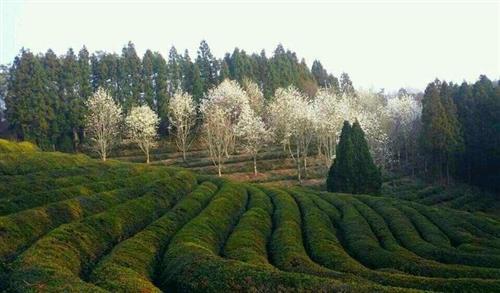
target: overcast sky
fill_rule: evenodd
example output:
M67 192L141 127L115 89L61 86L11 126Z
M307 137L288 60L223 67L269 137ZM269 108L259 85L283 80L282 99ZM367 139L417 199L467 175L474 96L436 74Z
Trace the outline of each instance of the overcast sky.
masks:
M403 87L424 88L427 83L436 77L457 82L464 80L473 81L482 73L495 80L500 77L500 5L499 1L382 1L245 1L241 0L225 1L96 1L42 1L0 0L1 21L0 44L0 64L10 63L23 46L36 53L52 48L58 54L64 54L69 47L79 50L85 44L90 51L102 50L118 52L131 39L140 55L148 48L166 55L172 44L180 51L188 49L193 58L200 40L206 39L214 55L220 57L238 47L249 52L259 52L264 48L269 56L279 42L294 51L310 65L314 59L319 59L327 70L338 76L343 71L348 72L356 87L393 90Z

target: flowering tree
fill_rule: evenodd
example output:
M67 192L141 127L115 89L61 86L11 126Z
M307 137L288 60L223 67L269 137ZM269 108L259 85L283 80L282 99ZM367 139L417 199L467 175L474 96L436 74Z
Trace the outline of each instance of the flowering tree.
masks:
M307 159L309 146L314 136L314 113L312 105L307 101L306 97L293 87L285 89L278 89L273 100L269 106L268 111L268 116L273 129L276 134L277 141L281 143L286 151L288 150L297 167L297 176L300 183L301 181L303 168L304 174L307 175Z
M90 139L92 148L97 152L103 161L106 161L110 149L115 146L119 139L120 133L121 111L121 107L113 101L112 97L103 89L99 88L86 102L86 106L88 111L85 120L85 128L86 134Z
M192 132L193 128L196 124L196 109L193 97L189 94L177 91L174 96L170 99L169 106L169 119L171 123L175 128L175 139L178 149L182 151L184 161L186 161L186 153L192 141Z
M318 155L324 158L325 168L329 168L336 154L336 146L344 119L344 111L351 109L347 104L349 99L343 99L331 90L327 89L320 89L317 93L312 105L314 114L313 117L314 127L316 135L318 151Z
M247 93L250 107L256 114L257 115L262 115L264 110L264 97L262 92L259 87L256 83L249 79L245 78L242 85L246 93Z
M241 113L239 121L235 129L235 133L240 140L242 144L244 151L252 155L254 167L254 174L257 175L257 158L258 152L270 142L271 138L271 134L260 117L249 107L245 107Z
M236 136L235 129L239 121L240 115L247 108L249 108L248 97L244 90L239 86L237 82L228 80L224 80L219 86L209 91L207 98L203 102L200 109L203 114L204 121L203 125L205 142L209 150L209 154L212 161L217 168L219 176L221 176L222 169L225 161L233 151L235 146L235 140Z
M386 114L389 118L388 131L392 148L396 154L398 163L401 163L401 150L403 150L407 163L408 161L409 154L416 144L415 138L417 137L416 131L418 130L418 123L420 120L422 109L422 105L410 95L404 93L404 95L387 100L386 110Z
M125 122L127 133L131 140L138 145L141 150L145 153L146 157L146 161L149 165L150 159L150 150L152 146L154 146L157 135L157 130L159 123L159 119L156 113L150 109L146 104L142 106L134 107L131 110L130 114L126 117Z

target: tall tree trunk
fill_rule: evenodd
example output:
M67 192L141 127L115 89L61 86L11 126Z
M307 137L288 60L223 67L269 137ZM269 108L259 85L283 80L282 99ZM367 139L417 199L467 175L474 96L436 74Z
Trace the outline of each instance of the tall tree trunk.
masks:
M257 175L258 171L257 170L257 164L256 155L253 156L254 171L254 175Z

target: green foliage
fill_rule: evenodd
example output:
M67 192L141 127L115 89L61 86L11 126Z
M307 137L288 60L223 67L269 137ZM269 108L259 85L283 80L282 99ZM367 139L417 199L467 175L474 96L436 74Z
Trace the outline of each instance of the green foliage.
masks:
M216 191L218 187L210 182L206 181L196 188L192 193L181 199L175 207L143 230L139 233L117 245L96 267L93 271L90 280L100 287L111 291L130 292L134 292L147 290L149 292L161 292L153 283L154 274L159 265L158 260L172 238L178 230L201 211L208 203Z
M286 291L353 292L412 292L420 290L451 292L498 292L500 287L500 222L487 216L444 208L430 207L404 200L363 195L336 194L307 190L303 188L278 189L238 183L205 175L195 176L185 169L116 162L101 163L90 158L42 152L12 152L1 154L3 175L9 184L0 188L2 204L18 201L20 211L0 217L0 290L19 292L136 292L140 291L213 292L282 292ZM409 193L404 197L417 200L443 191L435 188L430 188L420 196Z
M351 127L349 122L345 121L342 130L339 143L337 147L337 155L329 171L327 179L327 190L334 192L342 192L358 194L362 193L375 194L379 193L381 188L382 182L380 170L375 165L369 151L368 145L361 127L357 121Z
M41 239L19 256L14 263L11 278L11 287L17 291L25 291L33 288L42 287L49 291L58 290L80 291L97 290L98 288L82 280L82 276L87 276L95 262L116 242L129 237L144 227L174 205L176 201L192 188L195 178L190 174L179 174L179 176L186 176L184 180L166 182L154 192L149 192L141 197L116 206L107 211L55 229Z
M224 248L224 255L229 258L260 266L271 267L268 260L267 244L271 235L272 229L272 220L273 206L269 196L259 189L250 185L248 188L249 196L249 201L247 209L240 219L237 225L228 239Z
M0 139L0 153L17 153L34 152L39 151L38 147L35 145L29 142L14 142L3 139Z

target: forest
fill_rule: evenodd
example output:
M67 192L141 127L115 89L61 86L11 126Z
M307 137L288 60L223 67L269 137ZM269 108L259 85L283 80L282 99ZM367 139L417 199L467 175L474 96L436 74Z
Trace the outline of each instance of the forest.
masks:
M199 137L206 138L210 108L239 112L226 126L232 128L224 155L214 153L214 143L207 145L215 164L221 167L231 148L242 148L257 158L259 142L282 145L296 162L299 177L307 174L307 158L309 154L323 156L326 169L332 164L343 121L359 121L366 135L374 160L381 169L415 175L445 184L456 181L477 185L482 188L498 192L500 179L500 88L497 81L492 81L482 74L476 82L459 84L437 80L431 81L422 93L409 92L402 88L395 94L356 90L347 73L342 73L338 78L327 72L319 61L315 59L310 69L303 58L300 62L295 53L279 45L270 57L265 52L249 54L237 48L221 58L213 57L207 42L202 41L193 62L187 50L182 55L172 46L166 59L160 53L147 50L142 58L138 56L133 44L129 42L119 55L100 51L90 54L84 46L77 54L70 48L65 55L57 56L51 49L43 54L35 54L24 48L9 66L2 66L1 79L2 120L8 130L2 135L19 140L32 141L43 149L70 152L88 151L89 142L84 128L89 109L86 102L99 89L104 89L124 114L129 114L134 107L146 105L159 119L153 131L161 139L184 137L184 149ZM193 117L188 121L178 120L184 111ZM120 138L130 138L130 133L123 132ZM180 106L187 101L191 104L187 109ZM250 133L256 135L248 140Z

